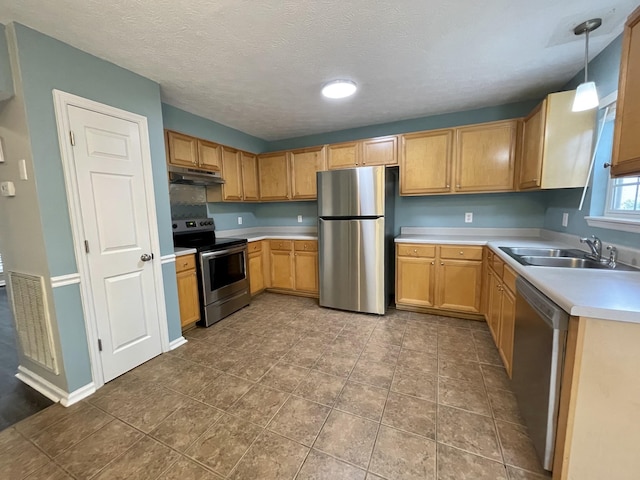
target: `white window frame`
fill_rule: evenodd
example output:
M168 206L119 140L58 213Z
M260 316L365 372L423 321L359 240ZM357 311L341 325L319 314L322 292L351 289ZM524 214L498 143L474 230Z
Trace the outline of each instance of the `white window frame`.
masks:
M604 216L607 217L612 217L622 219L627 219L633 221L640 221L640 199L637 199L636 204L636 210L630 211L615 210L612 207L614 196L614 191L617 187L615 185L617 180L622 178L610 178L607 185L607 189L606 202ZM636 178L640 189L640 176L635 176L631 177L623 177L626 178Z

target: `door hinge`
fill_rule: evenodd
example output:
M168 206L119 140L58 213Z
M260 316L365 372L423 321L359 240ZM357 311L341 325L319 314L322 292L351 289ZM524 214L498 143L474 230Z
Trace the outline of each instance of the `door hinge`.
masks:
M102 347L102 343L101 339L98 339L98 348L100 352L104 349Z
M69 132L70 138L70 142L72 146L75 146L75 137L73 131L71 131Z
M84 241L85 251L86 253L90 253L89 244L87 240Z

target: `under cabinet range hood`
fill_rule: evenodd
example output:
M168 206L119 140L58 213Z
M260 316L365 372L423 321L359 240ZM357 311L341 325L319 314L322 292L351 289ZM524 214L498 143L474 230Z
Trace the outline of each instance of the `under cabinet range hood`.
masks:
M168 171L170 183L191 185L198 186L205 186L225 183L219 172L213 172L191 168L168 165Z

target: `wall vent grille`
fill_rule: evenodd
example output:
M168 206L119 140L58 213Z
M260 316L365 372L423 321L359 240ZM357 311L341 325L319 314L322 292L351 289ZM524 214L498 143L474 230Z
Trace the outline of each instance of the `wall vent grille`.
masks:
M18 337L25 356L55 374L59 374L58 364L53 341L52 328L48 310L45 286L43 277L14 272L8 272L8 278L10 286L11 298Z

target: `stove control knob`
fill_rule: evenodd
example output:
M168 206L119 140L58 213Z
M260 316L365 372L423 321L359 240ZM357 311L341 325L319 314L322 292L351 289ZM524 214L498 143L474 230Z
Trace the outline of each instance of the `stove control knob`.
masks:
M213 221L209 221L208 224L209 225L213 225Z
M178 225L174 223L172 226L173 229L175 229L179 226Z
M205 225L205 222L201 221L200 223L200 227L201 226Z

